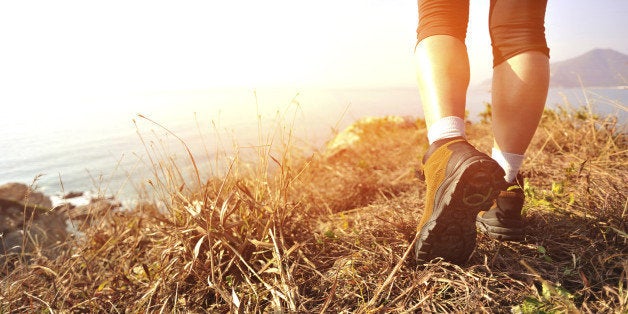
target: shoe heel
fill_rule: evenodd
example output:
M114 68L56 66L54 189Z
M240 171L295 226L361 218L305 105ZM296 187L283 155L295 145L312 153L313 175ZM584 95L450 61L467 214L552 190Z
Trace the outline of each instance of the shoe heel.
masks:
M492 161L483 160L477 162L468 169L464 176L463 181L464 181L463 190L462 201L465 207L477 209L478 211L488 209L491 205L493 201L499 194L499 188L503 179L503 171L499 165Z

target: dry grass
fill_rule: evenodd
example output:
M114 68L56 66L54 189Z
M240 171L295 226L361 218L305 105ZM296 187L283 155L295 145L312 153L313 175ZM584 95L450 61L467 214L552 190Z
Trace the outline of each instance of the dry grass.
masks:
M290 131L260 139L257 163L245 164L235 157L226 167L223 176L202 180L200 174L186 180L177 161L160 156L159 149L146 144L156 171L152 183L164 209L147 203L130 210L111 212L85 230L85 236L68 245L68 249L54 260L37 255L29 264L19 263L0 269L0 312L92 311L107 312L361 312L517 312L592 312L627 313L628 306L627 184L628 180L626 131L612 117L600 118L579 110L546 111L525 163L527 237L522 243L501 242L479 235L478 246L467 265L458 266L436 260L426 265L416 265L404 255L413 240L423 201L424 185L413 175L426 144L423 124L386 118L356 125L351 132L362 136L352 147L330 142L330 149L304 158L295 149ZM489 125L481 123L468 126L471 140L486 152L491 144Z

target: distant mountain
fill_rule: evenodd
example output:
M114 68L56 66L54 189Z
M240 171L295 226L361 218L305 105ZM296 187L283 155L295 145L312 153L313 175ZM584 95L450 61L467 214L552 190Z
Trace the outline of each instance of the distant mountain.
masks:
M593 86L597 87L624 86L628 86L628 55L609 49L595 49L580 56L563 61L551 64L550 69L550 84L554 87L568 87ZM583 81L581 85L579 78Z
M551 63L550 68L550 87L556 87L605 87L628 86L628 56L612 49L594 49L582 55L567 60ZM491 80L489 79L480 84L478 87L485 90L490 90L491 86Z

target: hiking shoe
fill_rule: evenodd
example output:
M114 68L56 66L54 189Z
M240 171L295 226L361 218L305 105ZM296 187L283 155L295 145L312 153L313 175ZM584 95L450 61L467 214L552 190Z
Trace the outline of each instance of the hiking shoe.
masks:
M513 241L521 241L524 237L524 225L521 213L525 197L522 188L518 185L513 185L501 191L493 205L488 211L481 211L476 218L476 224L480 231L495 239Z
M459 264L466 262L476 245L476 229L475 220L477 215L480 211L489 209L500 189L504 184L504 171L496 162L485 154L478 151L463 138L458 138L439 140L431 145L423 159L423 172L427 186L425 208L417 229L419 233L415 248L415 259L420 263L440 257L447 261Z

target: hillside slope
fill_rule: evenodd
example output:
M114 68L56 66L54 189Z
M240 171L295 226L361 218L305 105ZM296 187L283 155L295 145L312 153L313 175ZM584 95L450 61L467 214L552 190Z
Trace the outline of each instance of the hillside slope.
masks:
M34 253L29 259L13 254L0 267L0 313L31 312L96 312L327 313L498 312L531 313L547 312L626 313L628 309L628 222L626 209L628 185L628 143L625 130L613 117L592 117L584 111L559 110L545 112L522 171L524 176L526 236L524 242L500 242L478 234L478 247L465 265L454 265L438 260L418 266L412 261L411 246L422 210L425 184L414 175L425 148L425 125L419 120L389 117L361 120L339 134L322 152L302 156L289 140L284 148L271 149L271 145L259 145L260 162L254 165L238 164L234 158L227 176L197 183L181 181L174 160L164 161L157 172L174 174L163 181L152 180L160 193L165 210L141 202L135 209L103 213L55 260ZM490 124L467 125L469 139L485 153L491 148Z
M628 86L628 55L626 55L611 49L594 49L576 57L564 61L552 62L550 65L550 87L578 88L581 87L607 87ZM475 87L481 90L491 90L491 77Z
M603 87L628 86L628 55L609 49L595 49L577 57L560 62L552 63L550 69L551 74L550 83L552 87L578 87L582 86L589 87Z

